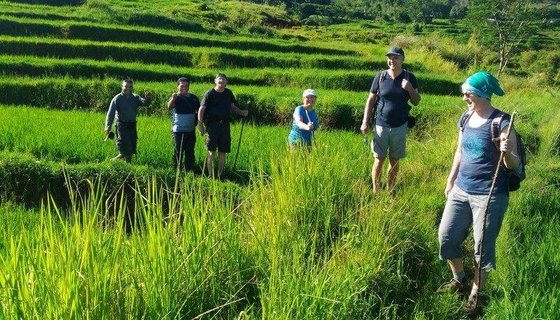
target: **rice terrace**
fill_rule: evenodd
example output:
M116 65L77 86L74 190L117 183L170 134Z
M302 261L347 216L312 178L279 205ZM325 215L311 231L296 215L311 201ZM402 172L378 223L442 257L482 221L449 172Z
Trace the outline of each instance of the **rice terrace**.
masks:
M357 0L175 0L0 0L0 319L560 319L560 107L560 5L558 1L508 0L413 0L391 1ZM486 302L476 315L464 311L465 297L437 289L452 276L447 263L439 258L438 228L446 203L445 186L453 163L459 135L458 121L467 109L462 82L481 69L496 75L506 95L492 97L492 105L509 114L516 112L515 130L524 140L527 156L526 177L518 191L509 193L509 203L496 244L497 267L484 290ZM387 168L382 175L381 191L372 192L372 135L359 132L373 77L393 63L387 50L396 46L406 51L403 67L415 75L421 100L411 111L417 122L406 137L406 158L401 160L394 190L387 190ZM196 132L194 171L174 168L174 144L171 132L172 116L168 102L177 89L180 76L190 79L189 92L201 99L215 84L217 74L224 74L242 112L231 115L231 148L221 178L208 176L205 138ZM106 137L104 126L111 98L120 93L124 78L134 80L133 92L148 99L137 116L138 146L130 162L112 159L118 153L114 141ZM313 88L320 128L313 132L313 148L291 148L287 145L295 107L302 103L302 91ZM476 266L472 230L463 245L466 275L472 280Z

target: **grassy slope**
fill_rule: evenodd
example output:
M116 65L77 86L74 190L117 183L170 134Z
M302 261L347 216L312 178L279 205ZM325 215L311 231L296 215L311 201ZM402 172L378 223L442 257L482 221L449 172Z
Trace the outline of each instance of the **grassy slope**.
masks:
M411 136L409 159L403 162L399 198L393 199L384 194L374 197L369 194L368 172L371 158L360 137L347 132L318 132L316 150L308 157L292 157L285 150L286 127L245 127L243 148L239 166L255 173L246 199L240 208L233 210L231 202L221 200L183 202L185 212L201 213L188 218L189 224L173 221L163 228L158 197L147 193L143 214L156 219L148 223L145 232L125 237L116 230L105 231L101 225L49 221L56 210L29 211L10 205L1 206L0 266L0 288L18 288L14 290L0 290L4 303L0 315L50 315L54 317L135 318L192 317L205 313L218 317L339 319L374 318L461 318L456 311L459 304L453 297L434 295L433 291L448 275L445 265L437 260L436 225L444 203L441 191L451 161L455 136L455 122L464 106L459 98L425 95L418 112L428 115ZM499 319L558 318L560 288L557 284L559 255L554 235L560 231L554 213L559 210L558 167L559 114L556 110L553 96L543 91L523 90L516 79L505 79L507 95L494 101L504 110L520 110L522 117L518 127L527 139L532 154L528 180L521 191L512 196L512 204L500 239L498 256L500 268L492 280L489 292L492 298L486 317ZM3 127L0 136L2 148L33 153L40 158L73 162L101 161L111 155L113 146L101 143L100 132L103 115L2 107ZM157 10L148 1L135 4L136 11L127 11L127 1L96 2L78 9L24 6L15 6L24 12L41 12L101 22L135 12L168 12L192 3L171 4L159 1ZM167 118L142 117L139 163L157 167L169 165L170 143ZM432 54L406 50L412 60L449 79L461 79L462 75ZM356 48L366 59L382 55L386 45L344 44L345 48ZM70 210L69 214L94 218L99 212L92 199L87 210ZM337 99L336 95L345 95L347 100L364 100L366 94L335 92L320 99ZM272 90L275 95L298 96L300 89L279 87ZM48 218L42 222L26 219L28 215ZM56 264L43 252L51 252L58 258ZM99 126L99 130L84 131L79 128ZM199 143L196 158L201 159L203 152ZM295 36L314 37L296 30ZM330 36L319 37L329 45ZM234 126L233 137L237 136L239 126ZM231 211L239 214L233 221Z

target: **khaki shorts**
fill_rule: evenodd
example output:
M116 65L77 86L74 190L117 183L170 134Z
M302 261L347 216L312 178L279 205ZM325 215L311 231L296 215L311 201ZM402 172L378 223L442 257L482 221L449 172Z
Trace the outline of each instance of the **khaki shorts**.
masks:
M375 128L374 137L371 144L372 152L376 158L386 158L389 150L389 158L401 159L406 157L406 137L408 130L407 124L406 123L401 126L393 128L376 125Z

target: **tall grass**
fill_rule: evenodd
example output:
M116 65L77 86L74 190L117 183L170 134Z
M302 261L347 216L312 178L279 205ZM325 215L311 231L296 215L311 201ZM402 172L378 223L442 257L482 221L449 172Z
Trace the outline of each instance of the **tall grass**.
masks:
M71 318L191 318L202 315L230 318L251 303L248 294L255 289L251 282L255 274L244 251L239 245L239 228L231 214L234 208L233 195L226 195L217 199L212 191L203 197L197 185L182 186L180 195L168 199L174 210L162 210L160 187L154 183L145 194L136 198L137 214L141 215L143 223L131 234L124 233L124 204L116 202L118 215L112 218L114 227L107 227L104 203L99 199L103 190L92 184L90 196L86 198L75 197L72 207L64 212L51 202L46 203L37 214L40 219L34 229L24 229L7 235L0 262L1 266L0 280L3 302L0 311L2 318L28 317ZM7 217L2 214L2 220L11 217L23 222L26 216L16 216L17 212Z

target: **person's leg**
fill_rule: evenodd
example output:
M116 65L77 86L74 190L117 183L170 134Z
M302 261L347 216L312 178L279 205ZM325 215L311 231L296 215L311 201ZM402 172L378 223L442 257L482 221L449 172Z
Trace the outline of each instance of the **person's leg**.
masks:
M388 171L388 191L393 193L396 182L398 173L398 166L399 160L406 157L406 136L408 131L407 124L402 125L402 126L390 129L389 140L389 153L390 163Z
M474 248L475 261L477 262L475 281L472 293L475 293L482 289L486 283L489 272L495 269L496 259L495 251L497 238L503 221L504 216L508 206L508 196L505 194L496 194L491 197L487 213L487 218L486 225L483 229L484 208L487 201L487 196L471 196L471 206L473 213L473 222L474 220L473 230L475 243ZM478 263L482 263L482 270L480 282L478 284ZM480 248L480 244L482 240L482 232L484 232L484 237L482 251L482 262L480 262L481 257Z
M112 160L118 159L122 159L129 163L131 162L131 157L136 151L137 136L136 132L136 128L135 124L117 122L117 136L116 143L119 154Z
M387 183L387 190L392 193L394 191L394 187L396 182L398 171L399 158L394 158L390 157L389 160L388 176Z
M206 162L207 171L210 178L214 176L213 169L213 164L217 148L218 148L219 129L218 124L214 122L210 122L207 126L206 139L206 147L208 151L208 156Z
M380 126L376 125L373 140L371 145L374 156L374 163L372 169L372 176L373 192L375 193L380 189L381 175L389 144L389 138L390 128Z
M220 136L218 140L218 178L222 178L223 172L225 167L226 155L228 153L231 151L231 134L230 127L229 123L225 123L220 126Z
M218 152L218 175L217 175L219 179L222 178L223 171L225 166L226 153L224 152Z
M186 170L192 171L194 170L195 162L195 150L196 136L196 132L190 132L184 134L183 147L184 145L184 166Z
M374 193L378 191L380 189L380 185L381 175L385 158L383 157L375 157L374 159L374 163L372 167L372 171L371 175L372 179L373 191Z
M179 166L181 162L181 155L182 157L181 150L181 145L182 133L175 132L171 134L173 135L174 150L173 161L173 166L175 170L179 169L178 165Z
M459 282L463 283L464 273L464 268L462 258L462 251L461 246L468 234L469 228L472 222L472 215L470 205L468 199L468 195L463 191L456 187L449 193L439 227L438 235L440 246L440 258L447 261L453 274L453 278Z
M208 151L208 155L206 164L209 177L213 177L213 164L215 156L216 151Z

